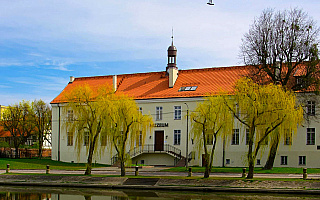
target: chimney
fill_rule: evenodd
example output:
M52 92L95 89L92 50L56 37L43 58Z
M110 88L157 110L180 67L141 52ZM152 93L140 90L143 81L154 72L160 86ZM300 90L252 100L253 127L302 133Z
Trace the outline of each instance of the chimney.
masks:
M117 90L117 75L114 75L113 78L113 91L116 92Z
M75 79L74 76L70 76L70 80L69 83L73 83Z
M169 86L171 89L174 85L177 79L178 75L178 68L176 67L170 67L169 69L168 67L169 81Z

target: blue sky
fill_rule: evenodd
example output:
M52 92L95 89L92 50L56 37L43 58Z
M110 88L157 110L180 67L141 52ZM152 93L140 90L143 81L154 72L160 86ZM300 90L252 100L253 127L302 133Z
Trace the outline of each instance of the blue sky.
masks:
M278 10L300 7L319 23L320 15L320 0L214 0L215 6L207 6L207 0L133 0L128 1L108 0L0 0L0 105L7 105L16 103L22 100L42 99L48 103L61 92L68 82L70 76L81 77L159 71L164 71L167 63L166 51L171 42L171 29L174 28L174 42L178 50L178 68L183 69L243 65L238 55L242 37L257 16L266 8L274 8Z

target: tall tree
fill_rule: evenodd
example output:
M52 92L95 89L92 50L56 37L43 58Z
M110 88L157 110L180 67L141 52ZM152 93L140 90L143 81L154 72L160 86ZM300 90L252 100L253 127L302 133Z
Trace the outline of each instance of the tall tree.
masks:
M35 129L34 120L34 115L33 113L31 104L27 101L23 101L18 104L13 105L9 105L3 114L3 118L1 122L5 130L10 132L13 142L13 148L14 146L16 152L15 157L19 159L19 147L26 142L28 137L29 137L33 134Z
M253 178L254 166L255 161L262 146L266 141L266 139L271 137L275 129L280 136L283 136L288 130L293 131L297 131L297 125L302 123L303 117L303 111L301 107L302 106L296 107L296 95L292 92L283 90L282 86L271 84L262 86L255 83L250 79L242 78L236 83L235 90L234 99L239 108L240 112L234 109L234 106L226 101L227 106L237 120L248 129L247 141L248 147L247 159L248 159L249 170L247 178Z
M91 88L88 84L77 86L68 92L65 96L66 101L68 102L64 110L66 117L65 124L67 128L67 133L74 135L76 139L76 143L75 147L77 151L79 158L80 156L81 150L85 145L88 156L87 159L87 165L85 175L90 175L92 168L92 161L95 154L101 154L105 146L100 145L97 150L98 141L102 139L102 133L106 131L106 127L110 127L110 120L108 120L107 116L110 112L111 104L111 100L113 93L111 86L106 85L100 88L96 92L95 88Z
M107 134L108 139L112 144L116 151L118 156L118 161L120 162L121 172L121 176L125 176L125 164L130 158L127 153L129 149L139 142L139 140L144 141L145 136L149 129L152 127L153 123L152 119L150 115L143 115L139 110L134 100L125 95L118 95L113 99L112 110L109 116L112 122L109 130Z
M217 141L219 138L223 138L227 135L232 133L233 123L234 119L233 117L224 103L224 98L221 96L211 96L206 98L203 102L198 104L194 112L191 113L192 132L193 136L198 148L198 152L202 152L204 149L204 161L205 169L204 178L208 178L210 174L214 158L214 154Z
M320 86L320 81L319 77L320 73L318 45L319 39L319 28L314 20L310 17L302 9L296 9L277 11L270 9L264 10L260 16L255 19L248 32L244 36L242 40L241 51L241 55L245 64L253 66L252 73L248 76L256 82L264 84L270 82L281 85L286 89L301 90L305 90L312 86ZM265 166L266 169L272 169L279 143L279 135L273 138L267 162Z
M38 142L39 144L39 149L38 156L41 160L42 156L42 150L44 141L47 140L49 143L47 135L50 134L51 134L51 124L52 114L50 105L46 104L45 102L40 99L41 100L34 100L32 103L32 105L35 117L34 117L37 135Z

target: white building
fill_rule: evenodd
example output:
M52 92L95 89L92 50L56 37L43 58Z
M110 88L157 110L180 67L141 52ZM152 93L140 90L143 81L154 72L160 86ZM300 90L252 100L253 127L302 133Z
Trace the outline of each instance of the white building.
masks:
M143 113L150 113L154 120L155 126L146 138L144 148L138 146L130 151L132 162L147 165L161 165L172 166L184 164L187 155L189 166L202 166L202 152L197 152L192 136L190 122L187 121L186 115L188 110L192 112L198 103L207 95L217 93L222 90L227 91L232 91L234 84L239 78L248 74L251 68L244 66L182 70L178 70L176 63L177 48L172 44L168 49L168 63L165 71L158 72L89 77L75 78L70 76L70 82L62 92L51 102L53 115L52 124L52 159L67 162L86 162L87 154L84 146L79 159L75 151L73 135L67 135L64 124L66 117L62 112L64 104L63 99L64 92L84 83L97 87L107 83L113 86L116 92L120 91L133 96ZM316 158L320 157L320 138L316 130L320 130L319 123L312 119L299 129L296 134L281 141L274 165L276 167L304 167L313 168L320 167L320 161ZM239 167L246 166L246 154L248 146L246 144L246 129L241 127L235 127L235 138L224 141L218 141L215 154L214 166L222 166ZM317 96L311 95L303 95L311 98L302 98L303 103L308 105L309 116L315 116L317 111L315 103ZM110 152L106 149L105 155L95 158L93 162L111 164L116 152ZM265 147L257 161L256 166L264 166L269 150L268 145Z

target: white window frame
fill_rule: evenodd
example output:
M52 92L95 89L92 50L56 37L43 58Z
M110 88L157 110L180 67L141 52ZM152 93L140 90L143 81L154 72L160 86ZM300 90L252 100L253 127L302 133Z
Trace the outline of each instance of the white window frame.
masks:
M158 121L162 120L163 108L162 106L157 106L156 109L156 121Z
M84 140L83 143L84 141L84 146L88 146L89 144L89 131L85 131L84 134Z
M73 139L74 135L73 132L67 132L67 146L73 146Z
M299 156L299 165L306 165L306 156Z
M284 130L286 131L284 135L284 145L292 145L292 131L288 130Z
M174 106L174 120L181 120L181 116L182 108L181 106Z
M70 122L74 120L74 115L73 110L68 110L67 113L67 121L69 121Z
M288 165L288 156L281 156L281 161L280 165Z
M101 134L101 146L107 146L107 137L104 133L102 136Z
M181 130L174 130L174 145L180 145L181 143Z
M207 134L206 137L206 145L213 145L214 139L213 134Z
M310 115L315 115L315 101L307 101L307 114Z
M250 130L249 129L245 129L246 135L246 140L245 144L248 145L249 145L249 138Z
M239 138L240 140L240 133L239 129L233 129L232 137L231 144L232 145L239 145L240 143Z
M316 132L315 128L307 128L307 132L306 145L315 145L315 136Z

